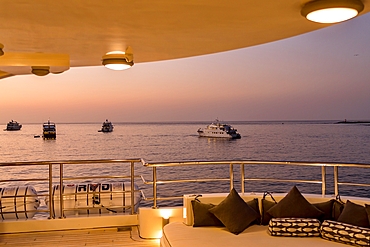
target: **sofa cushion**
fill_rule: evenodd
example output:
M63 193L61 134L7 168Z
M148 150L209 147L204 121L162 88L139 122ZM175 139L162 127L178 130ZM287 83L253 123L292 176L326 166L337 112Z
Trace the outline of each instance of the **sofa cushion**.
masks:
M345 204L342 212L337 220L337 221L357 226L370 228L368 227L370 227L367 213L365 207L361 205L357 204L354 203L348 200Z
M216 205L212 204L207 204L201 202L197 199L191 201L192 205L193 213L193 218L194 220L193 227L212 226L224 226L220 220L212 213L208 210ZM258 217L253 223L258 224L260 224L260 214L258 202L258 198L254 198L253 200L247 201L247 204L257 212L259 216Z
M324 213L320 218L319 217L320 221L329 220L333 220L332 211L333 211L333 207L335 200L333 199L330 200L325 202L315 203L311 204L314 206L318 209L322 211Z
M238 234L245 230L250 224L259 218L259 214L244 201L239 195L234 188L233 188L227 197L219 204L209 209L209 211L215 215L225 226L229 231L235 234Z
M269 209L277 204L276 202L267 200L266 199L262 199L261 202L261 206L262 210L261 215L261 225L268 225L272 217L271 215L266 212L269 210Z
M332 217L333 220L337 221L337 220L342 212L344 207L344 203L343 202L339 200L335 200L333 204Z
M258 198L254 198L253 200L247 201L247 203L251 208L255 210L258 215L257 219L253 222L251 223L254 224L260 224L261 222L261 214L259 208Z
M318 219L304 218L272 218L269 223L268 232L273 236L279 236L300 237L316 237L320 236L320 222Z
M368 228L360 227L345 223L327 220L322 223L320 229L321 237L328 240L352 245L363 246L369 246L370 240L370 229Z
M321 217L324 213L308 202L302 195L296 186L293 187L288 194L275 205L266 212L275 218L317 218Z
M192 200L191 203L192 203L194 222L193 227L208 226L223 226L222 222L213 214L209 212L209 209L214 207L216 205L202 203L196 200Z

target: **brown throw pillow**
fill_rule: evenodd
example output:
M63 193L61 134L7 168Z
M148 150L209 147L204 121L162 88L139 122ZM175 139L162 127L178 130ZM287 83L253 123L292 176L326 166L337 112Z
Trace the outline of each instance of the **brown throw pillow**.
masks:
M324 214L323 212L312 205L305 199L299 191L295 185L286 196L282 199L274 206L267 211L269 214L275 218L314 218L318 219L320 217Z
M335 200L333 204L332 216L333 220L337 221L337 220L342 212L344 207L344 203L343 202L339 200Z
M191 204L192 202L193 212L194 222L193 227L208 226L223 226L222 222L213 214L209 212L209 209L214 207L216 205L202 203L192 199Z
M258 213L245 202L239 195L234 188L233 188L227 197L218 205L209 209L209 211L215 215L225 226L229 231L235 234L238 234L245 230L247 227L259 217Z
M270 220L272 217L271 215L267 213L268 210L277 204L276 202L265 200L267 199L262 199L262 206L261 221L261 225L268 225Z
M345 204L342 212L337 220L339 222L341 222L357 226L370 228L367 212L365 207L361 205L357 204L354 203L348 200L347 200Z
M258 198L254 198L253 200L247 201L247 203L250 207L254 209L258 215L258 218L253 222L251 223L254 224L260 224L261 220L261 216L259 208Z
M321 222L325 220L333 220L332 213L333 209L333 205L335 201L336 200L332 199L326 202L314 203L312 205L316 207L316 208L320 210L324 213L319 219Z

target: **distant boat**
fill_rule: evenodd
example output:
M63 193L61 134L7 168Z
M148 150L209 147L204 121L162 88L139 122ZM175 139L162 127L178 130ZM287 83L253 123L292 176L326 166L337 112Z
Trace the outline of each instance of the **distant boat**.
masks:
M218 118L216 121L212 123L205 128L204 129L200 128L197 131L200 137L206 137L223 138L240 139L241 135L237 132L237 129L233 128L231 125L219 122Z
M43 126L43 138L46 139L56 139L56 127L55 123L51 122L50 121L49 119L48 122L44 123Z
M349 121L346 119L343 121L335 122L338 124L370 124L370 121Z
M22 124L20 124L16 121L12 120L11 121L7 123L7 128L3 130L12 131L20 130L22 126Z
M108 120L107 118L105 122L103 122L101 130L98 131L101 132L112 132L114 127L113 128L113 124L109 121Z

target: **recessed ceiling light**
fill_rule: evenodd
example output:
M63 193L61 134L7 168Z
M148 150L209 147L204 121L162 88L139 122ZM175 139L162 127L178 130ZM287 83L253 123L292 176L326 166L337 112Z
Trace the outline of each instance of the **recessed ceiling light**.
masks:
M133 58L133 53L131 47L129 46L126 50L125 52L119 51L114 51L106 53L102 58L102 64L106 67L113 70L122 70L130 68L134 65Z

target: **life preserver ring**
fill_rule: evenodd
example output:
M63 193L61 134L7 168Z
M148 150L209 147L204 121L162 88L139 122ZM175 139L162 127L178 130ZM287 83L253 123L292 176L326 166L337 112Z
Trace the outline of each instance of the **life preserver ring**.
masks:
M64 215L94 214L117 213L131 212L131 207L122 207L131 205L131 182L117 182L115 183L81 184L72 184L64 185L62 190L63 196L63 203ZM53 186L52 197L52 202L51 213L53 217L60 217L61 215L60 208L59 185ZM139 204L142 199L142 193L138 191L134 193L134 210L137 211ZM138 186L135 184L135 190L138 190ZM48 198L45 203L49 205Z
M0 215L3 220L12 219L23 219L32 218L36 212L37 208L41 205L35 189L31 186L14 186L12 187L0 187Z

